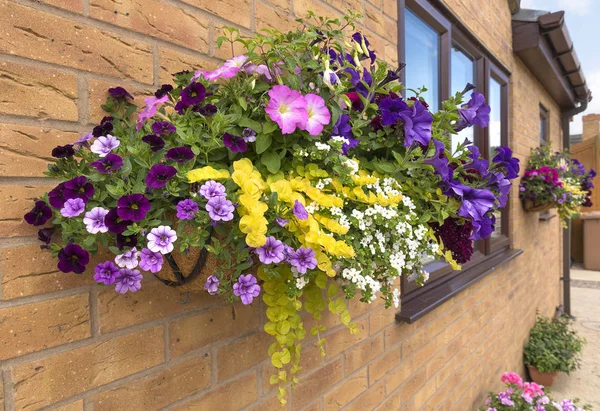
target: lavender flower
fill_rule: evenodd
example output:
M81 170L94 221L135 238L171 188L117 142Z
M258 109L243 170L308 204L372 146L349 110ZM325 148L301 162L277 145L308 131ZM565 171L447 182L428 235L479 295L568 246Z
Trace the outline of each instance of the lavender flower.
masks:
M172 124L169 122L163 121L161 122L157 122L153 123L152 128L153 133L157 135L161 135L173 133L176 131L176 127Z
M106 216L104 220L106 225L111 233L119 234L126 230L128 225L133 221L125 220L119 217L117 213L117 209L116 208L109 211Z
M257 135L256 131L250 128L245 128L242 132L242 137L246 143L251 142L255 142L256 140L256 135Z
M107 261L97 265L94 270L95 272L94 277L93 275L94 280L100 283L104 283L106 285L114 284L115 279L119 272L119 268L111 261Z
M185 220L193 220L197 213L199 208L197 203L190 199L186 199L179 202L176 207L177 212L176 216L180 219Z
M68 199L65 203L62 209L60 210L60 214L64 217L70 218L78 216L85 211L85 205L84 201L80 198L75 198L73 199Z
M119 272L115 279L115 290L117 293L124 294L128 291L134 292L141 289L141 281L143 278L139 270L133 270L126 268L121 268Z
M224 133L223 138L223 144L233 152L237 153L238 152L245 152L247 149L247 144L244 138L238 136L234 136L228 133Z
M140 255L141 260L140 261L139 266L143 271L149 271L153 273L157 273L161 270L164 260L162 254L159 252L154 252L147 248L143 248Z
M141 140L149 145L152 152L156 152L164 148L165 144L164 140L160 137L156 135L152 134L143 137Z
M72 243L67 245L58 252L58 263L57 268L61 271L65 273L73 272L77 274L81 274L85 271L85 267L89 262L89 253L77 244Z
M54 157L58 159L65 158L70 158L74 155L75 151L73 147L73 145L68 144L63 146L58 146L53 149L51 153L52 157Z
M88 182L87 178L83 176L79 176L68 181L64 183L62 194L65 200L77 198L81 198L85 204L93 195L95 190L92 184Z
M163 188L167 183L177 172L175 168L171 166L162 164L154 164L150 169L146 177L146 181L147 187L152 189Z
M209 180L203 184L200 188L199 192L201 196L202 196L208 200L215 197L225 197L226 193L226 189L224 185L220 183L213 180Z
M117 203L117 215L123 220L128 220L133 222L142 221L151 207L150 202L143 194L130 194L132 195L122 196Z
M172 148L167 151L165 158L174 161L178 163L184 163L193 159L194 158L194 154L190 148L184 147L175 147L177 148Z
M511 400L510 396L511 392L507 392L510 390L506 390L508 391L500 392L497 396L498 400L504 405L511 407L515 405L514 401Z
M289 220L284 218L278 217L277 218L276 216L275 221L280 227L286 227L289 222Z
M204 288L211 295L215 295L219 293L219 280L217 276L213 275L212 275L207 278Z
M263 246L259 247L255 250L256 254L259 256L259 260L264 264L276 264L282 262L285 258L284 248L283 243L272 236L267 238L266 242Z
M118 99L122 99L126 100L128 98L133 100L134 98L127 90L122 87L118 86L119 87L110 88L109 87L108 92L113 98Z
M44 225L52 216L52 211L44 201L38 200L35 204L31 211L24 215L24 218L27 223L31 225L38 226Z
M119 169L123 165L123 161L121 157L117 155L111 153L106 155L105 157L95 161L90 164L91 167L95 167L98 172L102 174L106 174Z
M233 219L233 212L235 208L231 202L224 197L213 197L208 201L206 205L206 209L209 213L209 217L214 221L229 221Z
M291 255L290 254L289 260L290 264L296 268L299 273L304 274L307 272L307 269L314 269L317 265L316 252L311 248L301 247Z
M248 305L252 303L254 297L258 296L260 292L260 287L257 283L257 279L251 274L243 275L243 274L238 278L238 282L233 285L233 289L234 295L239 296L241 300L244 305Z
M139 253L135 247L115 257L115 263L120 267L128 268L132 269L138 266L138 259Z
M76 142L73 143L74 146L78 146L78 148L85 145L86 147L87 145L89 140L90 140L94 137L93 133L89 132L80 137Z
M115 137L109 134L105 136L101 136L91 145L90 150L94 153L99 155L99 157L104 157L120 145L120 141Z
M300 220L304 220L308 219L308 213L305 208L303 204L298 200L295 200L295 202L292 210L294 215Z
M99 233L97 232L103 233L107 232L108 228L105 223L105 218L109 211L101 207L95 207L86 213L83 220L84 224L86 224L86 229L89 233L94 234Z
M409 147L416 142L421 144L426 147L428 146L432 135L432 129L433 117L420 100L416 100L412 106L404 110L400 113L400 118L403 122L404 130L404 146Z
M168 226L160 226L156 228L153 228L147 236L148 243L147 247L154 252L159 252L162 254L167 254L171 252L174 248L173 244L177 239L177 233Z

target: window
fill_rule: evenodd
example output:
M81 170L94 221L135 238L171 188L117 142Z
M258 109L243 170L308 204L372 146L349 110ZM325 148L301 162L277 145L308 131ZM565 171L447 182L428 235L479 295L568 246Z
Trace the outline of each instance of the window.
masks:
M492 108L489 127L483 129L475 127L464 130L452 139L453 150L466 138L478 146L483 157L490 161L496 155L495 150L498 146L508 145L508 117L509 81L507 71L495 64L493 56L456 21L450 21L452 15L448 13L449 18L425 0L399 0L399 60L407 63L404 72L407 97L411 95L410 89L416 89L426 85L429 89L423 96L434 112L441 102L457 92L462 91L468 82L476 86L475 91L483 94ZM454 271L444 261L433 261L426 265L426 270L430 272L430 279L422 288L402 278L402 311L396 316L399 320L411 322L442 303L504 261L519 255L520 251L510 250L508 207L495 214L496 224L491 238L474 243L474 255L461 271Z
M542 144L549 141L549 133L548 126L549 118L548 120L549 115L548 111L544 106L540 104L540 144Z

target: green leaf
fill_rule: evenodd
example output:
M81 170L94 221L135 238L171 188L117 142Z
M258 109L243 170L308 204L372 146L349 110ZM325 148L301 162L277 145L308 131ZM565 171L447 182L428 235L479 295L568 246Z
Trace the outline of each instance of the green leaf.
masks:
M271 385L277 384L279 380L278 375L271 375L269 380L270 384L273 384Z
M278 127L279 126L275 123L271 121L268 121L262 124L262 133L265 134L269 134L274 132Z
M278 172L280 168L281 164L281 160L279 156L275 151L269 150L262 154L261 159L261 163L266 166L269 171L274 174Z
M281 352L280 361L284 364L288 364L291 360L291 356L290 351L286 348Z
M239 97L238 100L239 105L245 110L247 110L247 105L246 101L244 97Z
M264 152L271 146L272 142L272 138L270 134L259 134L257 135L256 146L256 150L257 154L260 154Z
M265 332L271 335L275 335L278 333L277 328L277 324L273 322L269 321L264 326L264 328Z
M278 323L277 328L277 330L280 334L285 335L289 333L291 326L290 322L286 320L283 321Z

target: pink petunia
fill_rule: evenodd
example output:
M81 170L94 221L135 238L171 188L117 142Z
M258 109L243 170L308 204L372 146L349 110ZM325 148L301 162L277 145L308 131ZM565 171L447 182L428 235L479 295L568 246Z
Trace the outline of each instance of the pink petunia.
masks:
M304 97L307 104L306 106L308 119L303 125L299 125L299 128L308 131L310 135L317 136L322 132L324 125L329 124L331 116L329 111L326 106L323 98L314 94L308 94Z
M167 102L169 98L168 94L166 94L159 98L152 96L144 99L146 106L139 114L138 121L136 125L136 130L139 131L147 120L154 116L157 110L159 105Z
M308 121L307 104L306 100L299 91L291 90L288 86L282 85L276 85L268 93L270 98L269 102L265 110L271 119L278 124L283 134L290 134L294 132L297 127L302 127Z
M523 384L523 381L521 377L517 374L513 372L506 372L502 375L501 380L502 382L508 385L515 385L521 388Z
M202 76L209 81L215 81L221 78L228 79L234 77L239 72L246 61L249 57L241 55L226 61L223 65L212 71L205 71L197 70L192 79L194 80Z

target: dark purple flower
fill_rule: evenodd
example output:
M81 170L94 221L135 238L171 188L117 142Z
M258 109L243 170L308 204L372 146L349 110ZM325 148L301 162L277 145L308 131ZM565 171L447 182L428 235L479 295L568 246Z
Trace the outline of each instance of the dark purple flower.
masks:
M219 280L217 276L213 275L212 275L207 278L204 288L210 295L215 295L219 293Z
M489 123L489 118L491 109L489 105L486 104L485 98L481 93L473 92L469 101L458 110L461 119L455 128L459 131L467 127L475 125L482 127L486 127Z
M43 228L38 231L38 239L42 242L46 244L48 244L51 242L51 238L56 229L52 228Z
M125 236L121 234L117 234L116 237L116 243L118 250L122 250L126 248L133 248L137 246L138 242L138 237L134 235L130 236Z
M241 137L232 135L228 133L224 133L223 138L223 144L233 152L245 152L247 149L247 144L245 140Z
M463 264L469 261L473 253L473 241L470 239L473 228L471 221L467 220L463 223L454 218L447 218L441 226L435 222L431 224L436 235L442 240L444 247L450 250L454 259L460 264Z
M150 169L146 178L146 184L150 189L154 189L163 188L172 177L176 175L177 171L174 167L168 165L162 164L154 164Z
M92 184L88 182L87 178L83 176L79 176L68 181L64 183L64 192L63 192L65 200L70 199L76 198L80 198L86 203L93 196L94 192L94 188Z
M298 200L295 200L294 206L293 206L292 210L294 215L300 220L304 220L308 219L308 213L305 208L303 204Z
M38 226L44 225L53 215L51 208L44 201L38 200L35 204L31 211L24 215L24 218L27 223L31 225Z
M199 107L194 107L192 111L197 112L202 115L206 117L211 116L217 113L218 110L216 106L211 104L206 104L206 105Z
M123 161L121 157L115 154L110 153L104 157L91 163L90 166L95 167L98 172L102 174L106 174L119 169L123 165Z
M153 133L157 135L163 135L172 133L176 131L176 127L171 123L166 121L161 121L163 122L157 122L153 123L152 128Z
M233 285L233 289L234 295L239 296L243 304L245 305L252 304L253 298L258 296L260 292L260 287L257 283L257 279L251 274L242 275L238 278L238 282Z
M453 170L449 166L449 162L444 153L445 147L443 143L439 140L433 139L435 150L434 156L431 158L424 159L424 163L433 166L435 170L435 174L439 175L443 182L447 182L452 178Z
M134 292L138 291L141 287L141 281L143 277L139 270L132 269L126 268L121 268L118 274L115 278L115 291L120 294L124 294L129 291Z
M400 113L408 109L408 105L400 98L393 98L389 96L384 98L383 98L379 104L379 109L381 112L381 125L388 126L396 124L400 119Z
M119 87L110 88L109 87L108 92L113 98L118 99L124 99L128 98L133 100L134 98L131 94L127 92L127 90L122 87L118 86Z
M301 247L292 254L288 258L291 265L296 268L299 273L304 274L306 273L308 269L314 269L317 265L316 252L311 248Z
M115 209L110 210L105 217L105 223L111 233L119 234L126 230L128 225L132 224L132 221L122 219L118 216L116 207Z
M151 207L150 201L142 194L131 194L120 198L117 203L117 214L121 219L135 222L143 220Z
M182 90L181 95L181 101L184 105L189 106L195 105L201 103L205 98L206 88L202 83L196 82L191 82L187 87Z
M65 183L63 182L58 185L48 193L49 202L51 206L58 209L62 208L66 200L64 193L65 187Z
M65 273L73 272L77 274L81 274L85 271L85 267L89 262L89 253L77 244L72 243L58 251L58 259L59 261L57 266L59 270Z
M402 120L404 127L404 143L405 147L411 147L416 141L426 147L429 145L432 133L432 128L433 116L429 113L420 100L416 100L413 106L400 112L400 119Z
M357 42L359 45L363 46L362 49L366 48L368 53L367 55L364 51L366 50L363 50L363 54L359 55L361 59L365 59L370 58L371 60L371 64L374 64L376 57L375 53L371 50L369 49L370 45L370 44L366 37L359 32L355 32L352 36L353 40ZM363 44L363 40L364 42L364 47Z
M519 159L512 156L512 151L507 147L502 146L495 149L498 154L494 157L492 161L500 166L506 168L506 178L511 179L517 178L520 170L519 163Z
M114 118L109 116L105 116L101 121L99 125L93 128L92 134L94 137L98 137L105 136L111 132L112 132L113 128L114 128L112 122Z
M263 246L256 248L255 252L259 257L260 262L264 264L276 264L282 262L285 258L284 247L283 243L272 236L267 238L266 242Z
M157 135L151 134L152 135L147 135L142 138L142 141L148 144L153 152L156 152L162 149L165 145L165 143L163 139Z
M178 163L184 163L193 159L194 158L194 154L190 148L186 147L175 147L177 148L172 148L168 150L165 156L166 159L174 161Z
M173 90L173 86L172 86L168 84L163 84L160 89L158 89L155 93L155 97L159 99L163 97L169 93Z
M107 261L98 265L94 268L95 273L93 277L96 282L108 285L114 284L115 279L119 272L119 268L111 261Z
M186 199L179 202L176 207L177 212L176 216L180 219L185 220L192 220L195 218L199 208L197 203L190 199Z
M353 138L352 129L350 122L350 116L346 114L342 114L338 119L332 131L332 136L341 136L347 139L349 142L342 144L342 151L344 155L347 155L350 149L355 148L358 144L360 140Z
M68 144L63 146L58 146L53 149L51 155L53 155L51 156L59 159L64 158L70 158L74 155L75 151L72 144Z

